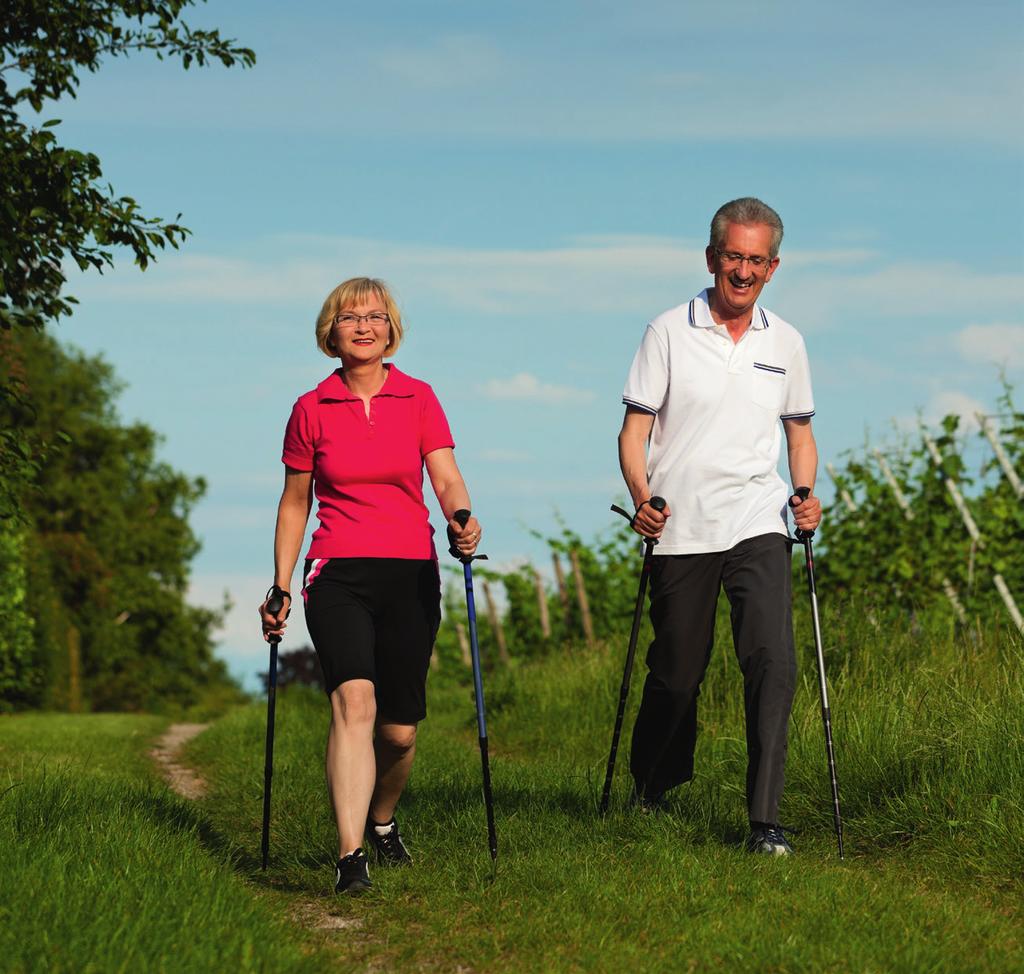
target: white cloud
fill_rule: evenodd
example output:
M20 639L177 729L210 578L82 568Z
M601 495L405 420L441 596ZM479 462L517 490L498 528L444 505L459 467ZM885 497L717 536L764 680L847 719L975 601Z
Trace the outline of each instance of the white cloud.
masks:
M955 389L947 389L934 394L929 401L923 413L923 420L927 426L936 427L946 415L958 415L961 421L959 428L961 432L975 432L979 429L975 413L985 414L987 411L984 405L974 397Z
M973 140L1020 145L1020 60L1013 32L958 32L936 15L931 38L920 17L885 11L887 39L873 37L880 14L861 5L842 27L832 26L827 44L813 39L807 27L822 16L792 10L750 32L748 60L767 50L788 69L773 71L770 105L736 120L734 87L719 79L717 45L694 43L702 33L693 4L675 5L684 15L637 13L633 4L624 23L613 10L588 10L586 32L573 27L571 40L557 30L492 31L493 36L452 31L439 15L436 29L423 29L405 40L346 46L339 58L337 30L309 24L299 59L286 39L301 30L292 13L267 36L250 38L261 56L254 72L191 72L184 76L133 61L110 63L96 77L86 76L79 99L59 107L64 118L106 124L113 117L128 123L320 134L332 120L348 139L366 131L380 136L610 142L717 141L745 145L757 140L820 139L847 142L865 138ZM531 14L546 24L550 12Z
M504 379L491 379L481 385L480 390L487 398L498 400L512 400L551 404L577 404L591 402L596 398L592 391L543 382L532 374L523 372Z
M235 257L170 253L144 275L129 266L100 277L87 275L72 278L71 291L83 299L247 305L259 304L292 314L292 308L316 308L331 285L337 282L339 267L371 271L400 285L399 300L406 294L450 310L505 317L614 314L635 322L682 301L706 280L703 242L662 236L613 235L573 237L561 246L531 250L447 247L360 238L288 234L258 240L253 254ZM805 332L828 327L840 320L891 318L894 330L905 320L931 315L998 316L1024 302L1024 273L992 273L951 261L941 264L892 261L880 267L877 253L868 249L843 247L810 251L783 251L783 262L766 295L766 303ZM1020 325L977 325L964 340L982 339L997 350L981 361L994 361L998 353L1013 366L1021 362Z
M774 290L767 306L784 309L783 316L805 331L830 325L843 313L848 318L889 319L894 330L904 327L905 320L933 315L974 315L981 311L999 313L1007 307L1024 304L1024 274L981 271L955 262L940 264L891 262L884 267L860 266L852 262L840 271L807 269L787 275L783 273L788 258L784 255L784 263L770 286Z
M317 306L338 276L338 267L373 269L373 273L400 284L400 292L429 296L454 309L495 315L613 313L642 318L689 296L678 292L682 278L704 279L704 244L673 237L630 235L592 235L572 238L561 246L528 250L444 247L360 238L287 234L259 241L256 255L227 257L213 254L168 254L144 274L128 266L102 276L72 274L71 291L83 299L174 302ZM828 295L835 295L835 285L824 283L852 274L875 255L870 250L842 248L785 253L785 268L794 278L814 274L811 290L802 292L802 300L814 307L829 306Z
M963 329L954 336L954 346L957 352L967 360L982 364L993 364L1010 369L1024 369L1024 324L1018 324L997 322L986 324L972 324Z

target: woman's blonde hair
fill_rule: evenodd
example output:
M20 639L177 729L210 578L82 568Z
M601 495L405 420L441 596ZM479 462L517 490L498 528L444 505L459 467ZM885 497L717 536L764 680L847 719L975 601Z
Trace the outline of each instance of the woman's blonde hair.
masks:
M375 296L382 301L388 314L390 323L388 341L384 353L385 357L394 355L402 341L403 331L400 312L387 285L383 280L364 277L357 277L345 281L332 290L325 300L316 320L316 339L318 347L325 355L337 358L338 354L331 343L331 335L334 318L340 312L354 307Z

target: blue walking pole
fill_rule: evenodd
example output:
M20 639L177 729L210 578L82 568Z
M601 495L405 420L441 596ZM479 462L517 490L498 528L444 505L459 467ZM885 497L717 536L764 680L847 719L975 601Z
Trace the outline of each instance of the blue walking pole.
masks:
M269 637L270 649L270 658L268 676L268 691L263 810L261 850L263 871L267 869L269 853L269 838L273 760L275 714L278 646L281 637L272 635ZM271 588L266 606L268 612L276 616L280 611L288 594L275 585Z
M464 571L474 688L479 745L482 765L483 790L487 821L489 850L492 862L496 864L497 854L497 842L490 774L484 699L477 631L472 572L472 560L486 560L486 555L463 556L455 546L453 537L449 531L450 554L462 562ZM470 510L460 509L453 514L453 519L464 528L470 517Z

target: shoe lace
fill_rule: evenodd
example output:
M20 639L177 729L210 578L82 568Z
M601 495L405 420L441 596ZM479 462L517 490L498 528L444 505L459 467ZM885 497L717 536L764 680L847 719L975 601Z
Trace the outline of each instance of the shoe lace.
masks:
M397 823L395 823L389 831L383 835L378 835L377 838L378 845L384 849L386 853L395 856L400 856L404 850L400 838Z

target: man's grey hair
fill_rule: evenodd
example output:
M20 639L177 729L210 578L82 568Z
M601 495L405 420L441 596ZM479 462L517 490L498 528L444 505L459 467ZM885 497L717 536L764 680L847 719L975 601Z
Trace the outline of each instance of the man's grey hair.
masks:
M777 256L781 245L784 230L782 220L776 211L759 199L751 197L742 197L726 203L718 209L711 221L710 234L710 246L719 249L723 245L729 223L745 225L760 224L767 225L771 230L770 252L769 257L773 259Z

